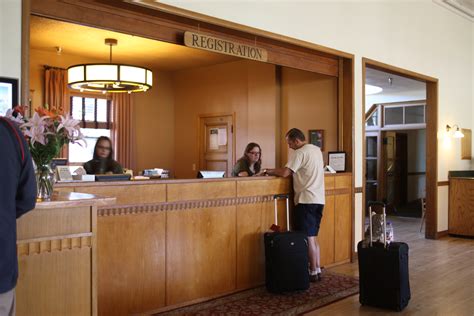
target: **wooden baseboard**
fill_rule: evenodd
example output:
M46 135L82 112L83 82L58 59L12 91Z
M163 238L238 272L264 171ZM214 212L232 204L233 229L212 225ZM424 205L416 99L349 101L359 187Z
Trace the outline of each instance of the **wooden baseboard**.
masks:
M435 238L435 239L444 238L442 237L447 237L448 235L448 230L443 230L445 231L440 231L436 233Z

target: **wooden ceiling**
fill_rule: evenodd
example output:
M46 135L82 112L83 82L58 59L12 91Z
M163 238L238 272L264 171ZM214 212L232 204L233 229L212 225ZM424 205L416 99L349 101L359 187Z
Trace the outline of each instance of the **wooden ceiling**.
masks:
M234 57L195 49L182 46L135 36L91 27L44 18L32 15L30 30L30 48L35 49L56 52L56 47L61 47L62 54L81 56L96 61L109 62L109 46L104 44L105 38L114 38L118 40L118 45L113 47L112 62L132 64L164 71L175 71L212 65L238 60Z

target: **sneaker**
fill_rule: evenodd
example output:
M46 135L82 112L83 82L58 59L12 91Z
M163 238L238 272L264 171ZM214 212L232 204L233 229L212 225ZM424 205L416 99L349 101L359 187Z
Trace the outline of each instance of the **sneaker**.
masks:
M321 273L316 273L318 274L310 275L310 282L318 282L322 280L322 278Z

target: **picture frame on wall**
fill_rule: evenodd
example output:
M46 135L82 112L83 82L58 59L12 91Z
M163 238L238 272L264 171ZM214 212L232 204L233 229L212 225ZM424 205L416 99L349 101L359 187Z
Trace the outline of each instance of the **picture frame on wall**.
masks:
M328 155L328 165L332 167L336 172L345 172L346 170L346 163L345 165L346 159L346 154L347 153L338 151L339 152L329 152Z
M324 130L320 129L318 130L309 130L308 135L309 143L319 147L322 150L320 151L324 151Z
M18 105L18 79L12 78L0 77L0 115L4 115L8 109L10 109Z

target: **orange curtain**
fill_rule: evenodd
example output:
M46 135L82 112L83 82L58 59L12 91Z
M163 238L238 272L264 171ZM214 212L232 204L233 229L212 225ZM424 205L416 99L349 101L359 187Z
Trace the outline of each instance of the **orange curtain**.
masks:
M55 111L60 115L69 114L70 110L69 97L69 93L67 85L67 70L63 69L55 68L46 68L45 71L44 96L45 102L48 106L48 110ZM64 158L68 158L68 145L63 146L59 155Z
M115 147L115 159L124 167L130 169L135 169L135 162L133 158L132 148L133 144L133 110L131 94L125 93L114 93L112 96L114 118L113 125L114 126L113 131Z
M69 114L69 96L67 84L67 72L65 69L51 68L46 68L45 71L45 94L44 92L45 104L49 104L49 109L55 111L59 114Z

